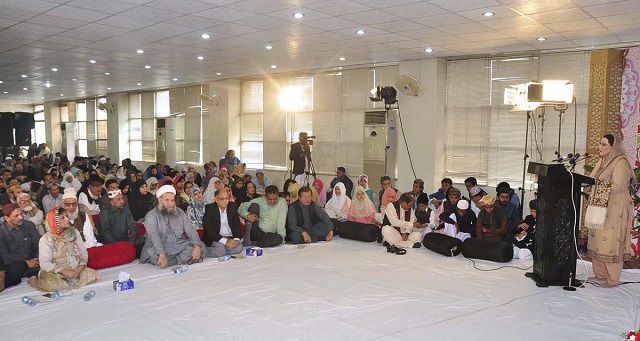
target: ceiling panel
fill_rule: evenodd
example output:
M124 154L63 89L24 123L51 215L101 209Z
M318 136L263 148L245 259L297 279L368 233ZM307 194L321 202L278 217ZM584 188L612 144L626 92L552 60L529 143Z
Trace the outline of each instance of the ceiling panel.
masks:
M426 58L439 58L546 51L557 49L589 49L638 45L640 38L640 1L632 0L272 0L140 0L2 0L0 4L0 81L0 103L31 103L104 94L110 86L113 92L155 88L264 74L274 74L321 68L331 69ZM52 83L51 89L43 86L47 79ZM301 19L292 16L297 12L305 14ZM488 10L495 16L488 17L481 15ZM434 49L432 53L425 53L426 46ZM203 32L209 34L209 39L202 39ZM355 34L360 28L367 33ZM536 41L544 36L547 41Z

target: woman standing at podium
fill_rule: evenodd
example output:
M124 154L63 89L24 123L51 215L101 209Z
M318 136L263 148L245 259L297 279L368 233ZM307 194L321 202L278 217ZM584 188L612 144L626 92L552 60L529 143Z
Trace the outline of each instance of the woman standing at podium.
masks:
M607 288L616 286L620 278L623 265L624 255L629 255L630 243L630 234L633 216L633 205L628 186L635 182L634 174L622 148L622 138L607 134L601 140L598 147L600 158L591 174L596 179L596 183L592 186L591 195L585 218L585 225L589 228L588 245L588 254L592 259L594 277L588 279L606 281L600 287Z

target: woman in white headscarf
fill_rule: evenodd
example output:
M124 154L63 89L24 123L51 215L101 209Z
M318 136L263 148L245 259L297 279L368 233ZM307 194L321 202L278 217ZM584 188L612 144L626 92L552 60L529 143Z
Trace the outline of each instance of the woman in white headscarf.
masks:
M146 181L148 192L152 194L153 195L155 195L158 189L158 179L154 177L151 177L146 180Z
M333 194L331 198L326 204L324 209L331 219L338 220L346 220L348 216L349 210L351 204L351 200L347 197L345 185L339 181L334 187Z
M219 178L217 177L212 177L209 182L207 187L203 195L204 206L205 205L215 202L215 191L218 189L221 182Z
M68 188L74 188L78 193L82 187L82 185L78 179L70 172L66 172L63 177L63 179L59 185L65 189Z
M369 187L368 182L368 177L366 174L362 174L358 176L358 185L362 187L373 204L374 201L374 196L372 191ZM355 195L355 191L354 189L354 193Z

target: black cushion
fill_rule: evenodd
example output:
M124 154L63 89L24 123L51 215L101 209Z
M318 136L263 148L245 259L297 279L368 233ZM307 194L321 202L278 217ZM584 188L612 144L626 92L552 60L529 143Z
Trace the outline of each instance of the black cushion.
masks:
M345 221L339 223L338 229L339 235L342 238L362 241L367 242L372 242L376 240L379 232L379 227L375 225L371 224L364 224L356 222L349 221Z
M472 238L467 238L462 244L462 253L465 257L492 261L497 262L510 262L513 258L513 247L509 242Z
M461 253L462 245L462 241L458 239L444 234L438 233L427 233L424 237L422 242L425 247L430 250L445 256L450 257L456 256Z

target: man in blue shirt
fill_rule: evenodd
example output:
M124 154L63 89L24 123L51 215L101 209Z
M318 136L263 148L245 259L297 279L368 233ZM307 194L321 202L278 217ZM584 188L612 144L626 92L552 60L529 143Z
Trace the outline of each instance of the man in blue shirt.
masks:
M505 241L511 241L513 234L517 228L518 224L522 219L518 210L518 206L511 202L511 195L509 187L498 187L498 199L497 205L502 208L505 212L507 217L508 223L508 231L505 237Z

